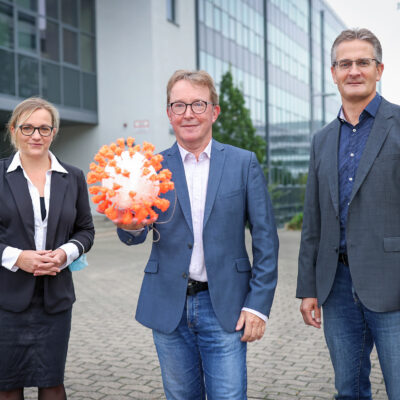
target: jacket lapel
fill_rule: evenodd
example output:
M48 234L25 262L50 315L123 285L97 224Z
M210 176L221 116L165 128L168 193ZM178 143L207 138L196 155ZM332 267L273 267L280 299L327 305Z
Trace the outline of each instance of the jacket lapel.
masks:
M48 213L48 221L47 230L46 245L46 249L53 249L54 245L54 239L56 234L56 230L58 225L61 211L64 206L64 199L66 192L68 184L67 178L67 174L54 171L53 170L51 180L50 197L50 201ZM71 207L74 205L68 205Z
M327 147L329 149L334 149L334 151L329 151L327 157L328 167L328 171L332 171L329 174L329 185L332 201L336 214L339 215L339 199L338 176L338 151L339 147L340 127L340 123L338 119L334 119L332 126L328 132L328 139L329 143Z
M205 226L211 213L212 208L215 200L218 189L222 174L225 160L225 155L224 146L220 143L213 140L212 145L211 153L209 174L206 199L204 215L203 223L203 227Z
M365 179L381 148L387 136L393 125L393 120L389 121L392 115L390 104L386 100L382 99L382 102L376 115L375 120L360 160L356 174L350 201L351 202Z
M19 166L17 169L13 171L6 174L6 178L14 199L16 205L19 213L24 224L24 228L28 235L31 247L31 248L35 249L34 232L34 215L31 197L30 196L27 181L22 170ZM9 162L6 167L8 169ZM11 164L12 156L10 162Z
M179 150L176 142L169 150L167 153L167 159L168 167L170 167L172 174L172 181L174 182L178 200L187 223L193 233L192 221L191 214L190 201L184 168Z

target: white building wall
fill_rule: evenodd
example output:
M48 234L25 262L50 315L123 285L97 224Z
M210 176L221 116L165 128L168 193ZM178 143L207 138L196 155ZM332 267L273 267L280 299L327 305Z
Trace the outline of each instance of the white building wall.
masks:
M134 136L137 142L150 141L156 146L156 151L161 151L170 146L175 140L170 131L169 121L166 115L166 85L169 78L176 69L195 69L196 63L195 14L195 0L177 0L177 25L166 20L166 0L96 0L96 21L98 100L98 126L63 126L57 139L53 146L53 151L63 160L79 167L87 172L94 155L103 144L108 144L120 137ZM134 128L134 121L148 122L148 128Z

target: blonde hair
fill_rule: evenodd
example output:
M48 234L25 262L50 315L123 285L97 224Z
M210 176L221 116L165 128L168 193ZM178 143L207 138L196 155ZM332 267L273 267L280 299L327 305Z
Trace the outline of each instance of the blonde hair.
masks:
M206 86L210 91L210 97L211 101L214 105L218 105L218 95L212 78L206 71L202 70L198 70L193 71L189 70L176 70L169 80L167 86L167 103L169 104L170 100L170 96L172 88L178 81L183 80L189 81L193 85Z
M14 132L18 129L17 124L22 123L28 119L36 110L42 109L46 110L50 113L52 120L52 125L55 131L55 135L58 132L60 120L58 110L49 102L39 97L31 97L24 100L17 105L14 110L7 124L7 129L11 143L15 149L18 149L17 143L15 137L12 133L11 129L13 128Z

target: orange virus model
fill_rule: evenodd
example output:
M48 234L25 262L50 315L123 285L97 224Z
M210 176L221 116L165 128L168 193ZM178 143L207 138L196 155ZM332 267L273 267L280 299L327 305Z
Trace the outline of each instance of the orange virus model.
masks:
M113 221L124 224L129 224L135 219L139 223L149 220L153 222L158 218L158 214L154 211L154 206L163 212L167 210L170 204L168 200L158 196L174 189L174 184L171 180L172 174L168 169L162 169L163 156L159 154L153 155L155 146L145 141L142 146L135 145L132 136L126 139L127 150L124 139L117 139L116 143L102 146L94 158L95 162L90 163L90 171L86 177L89 185L100 181L100 185L90 186L89 191L92 195L92 201L98 205L97 211L104 214Z

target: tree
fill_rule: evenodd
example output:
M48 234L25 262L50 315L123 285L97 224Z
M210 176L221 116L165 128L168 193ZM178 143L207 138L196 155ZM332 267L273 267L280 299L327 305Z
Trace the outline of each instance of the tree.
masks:
M213 137L218 141L229 144L252 151L255 153L260 164L264 163L266 156L266 142L263 137L257 135L250 117L250 111L245 106L245 100L243 94L240 89L234 86L232 74L229 70L222 76L220 87L220 94L219 103L221 108L221 112L217 120L213 126Z

